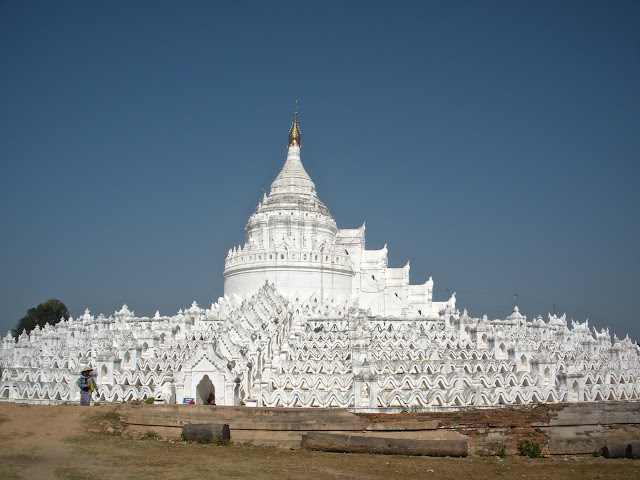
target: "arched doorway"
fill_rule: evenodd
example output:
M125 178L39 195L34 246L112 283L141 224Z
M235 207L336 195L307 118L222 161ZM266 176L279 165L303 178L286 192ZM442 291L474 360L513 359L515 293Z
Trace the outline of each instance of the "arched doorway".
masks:
M214 401L211 403L215 404L215 388L211 380L208 375L205 375L199 383L196 390L196 404L203 405L209 404L208 400L210 395L213 394Z

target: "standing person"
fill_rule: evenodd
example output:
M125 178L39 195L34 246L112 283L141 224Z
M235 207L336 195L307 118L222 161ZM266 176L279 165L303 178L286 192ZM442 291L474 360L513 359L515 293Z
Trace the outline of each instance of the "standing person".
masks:
M78 379L77 384L81 391L81 400L80 404L83 406L90 406L92 392L96 392L97 396L97 386L94 379L90 376L93 369L89 367L85 367L81 372L82 376Z

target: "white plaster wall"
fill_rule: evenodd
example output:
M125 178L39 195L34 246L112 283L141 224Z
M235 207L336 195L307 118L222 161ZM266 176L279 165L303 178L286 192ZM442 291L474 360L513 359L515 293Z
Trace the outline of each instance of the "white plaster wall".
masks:
M352 271L349 267L338 269L329 267L329 269L325 268L321 263L316 266L297 266L293 268L285 266L260 269L251 269L225 272L224 293L230 297L234 294L240 297L245 298L254 294L268 282L278 285L278 293L291 300L308 298L312 294L318 295L318 302L323 302L325 298L333 297L338 300L348 300L351 296Z
M428 282L422 285L409 285L408 290L408 299L411 307L422 316L428 316L431 312L432 290L432 283L428 281Z

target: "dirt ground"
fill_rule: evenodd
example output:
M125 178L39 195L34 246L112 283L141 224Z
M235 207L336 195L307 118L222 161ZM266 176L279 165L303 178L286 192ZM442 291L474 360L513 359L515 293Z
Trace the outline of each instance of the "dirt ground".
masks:
M640 479L640 460L617 459L613 460L589 456L530 459L525 457L510 456L503 459L494 457L440 458L327 453L236 445L223 446L190 444L158 440L151 433L143 440L102 433L100 425L105 423L118 424L112 406L84 407L67 405L47 406L16 404L0 402L0 480L40 479L91 480L239 479L254 478L279 480L294 479L373 479L386 478L409 479L490 479L501 478L533 480L570 479Z

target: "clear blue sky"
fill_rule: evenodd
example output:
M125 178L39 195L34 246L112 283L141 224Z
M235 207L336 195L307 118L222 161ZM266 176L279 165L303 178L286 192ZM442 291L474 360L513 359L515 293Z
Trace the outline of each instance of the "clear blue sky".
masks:
M303 140L302 161L340 228L355 228L367 221L367 248L389 247L390 266L401 267L410 259L412 283L422 283L433 275L438 301L457 291L458 305L478 317L503 318L511 312L517 292L519 309L530 318L557 309L570 317L640 341L638 290L640 283L640 189L640 3L629 1L498 2L28 2L0 2L0 108L1 208L0 330L6 333L29 308L53 296L63 301L75 317L86 309L109 316L125 302L139 315L173 314L195 301L206 308L222 294L222 271L227 249L242 242L247 219L284 162L294 100L298 99Z

